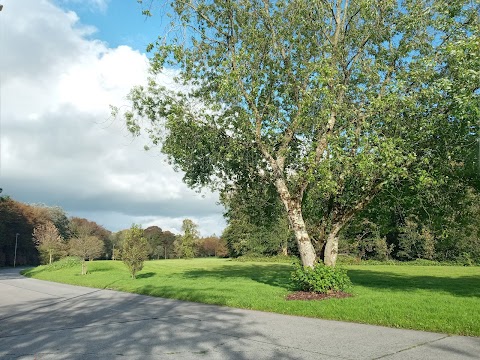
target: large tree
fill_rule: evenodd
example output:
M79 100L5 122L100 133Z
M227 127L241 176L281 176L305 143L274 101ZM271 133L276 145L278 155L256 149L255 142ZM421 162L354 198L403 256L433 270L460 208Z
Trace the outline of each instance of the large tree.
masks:
M171 0L173 29L148 48L153 51L152 70L156 74L167 68L173 68L178 86L166 88L153 80L145 87L137 87L131 92L132 110L126 113L127 126L135 134L146 128L154 145L162 142L162 149L179 169L185 171L185 181L193 187L209 185L224 191L232 187L236 190L247 191L250 183L261 181L274 185L278 196L285 208L304 266L313 266L317 258L303 213L307 209L324 246L324 261L328 266L336 263L339 231L386 186L409 177L428 178L428 159L440 152L445 162L458 161L465 144L477 133L479 109L479 1L439 0L290 0L228 0L219 2L207 0Z

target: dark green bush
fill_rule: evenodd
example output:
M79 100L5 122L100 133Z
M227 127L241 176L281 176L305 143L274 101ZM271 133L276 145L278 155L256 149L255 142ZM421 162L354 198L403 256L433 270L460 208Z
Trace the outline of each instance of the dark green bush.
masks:
M304 267L298 263L294 263L294 270L292 273L291 277L300 290L304 291L322 293L327 293L333 291L346 291L352 284L345 269L334 267L328 267L322 264L316 264L314 268Z

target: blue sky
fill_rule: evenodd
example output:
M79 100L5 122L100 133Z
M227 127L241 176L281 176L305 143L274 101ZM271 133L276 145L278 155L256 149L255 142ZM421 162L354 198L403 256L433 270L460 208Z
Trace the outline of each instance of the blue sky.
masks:
M188 188L182 181L183 174L175 172L158 149L143 151L147 138L132 138L121 119L112 119L109 106L128 106L127 95L133 86L145 83L148 76L148 59L145 53L146 46L157 38L168 24L164 5L152 10L154 17L145 19L136 0L0 0L4 7L0 15L0 141L0 187L5 195L22 202L62 206L70 216L86 217L113 231L129 228L133 222L145 227L153 225L178 233L184 218L190 218L198 224L202 235L220 234L225 226L222 207L218 205L218 195L207 191L198 193ZM175 70L165 70L156 80L166 86L172 86Z
M98 30L91 36L108 43L109 47L116 47L122 45L127 45L140 52L144 52L148 44L154 41L168 23L168 19L164 16L160 10L154 11L155 17L147 17L142 14L142 8L149 5L140 4L135 0L108 0L88 1L56 0L55 3L60 7L66 10L73 11L80 17L80 21L84 24L93 26Z

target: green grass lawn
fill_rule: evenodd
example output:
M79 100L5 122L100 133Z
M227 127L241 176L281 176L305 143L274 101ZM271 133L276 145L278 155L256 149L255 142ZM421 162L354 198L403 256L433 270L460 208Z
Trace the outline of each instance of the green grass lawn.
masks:
M290 280L291 265L279 263L251 262L238 262L225 259L194 259L190 260L163 260L146 262L144 268L135 280L131 279L125 265L119 261L95 261L88 264L89 273L84 276L80 275L80 265L55 269L51 266L42 266L25 271L25 275L40 279L99 288L112 289L142 294L286 314L363 323L464 335L480 336L480 267L432 266L353 265L345 266L353 283L353 297L318 301L287 301L284 296L293 290Z

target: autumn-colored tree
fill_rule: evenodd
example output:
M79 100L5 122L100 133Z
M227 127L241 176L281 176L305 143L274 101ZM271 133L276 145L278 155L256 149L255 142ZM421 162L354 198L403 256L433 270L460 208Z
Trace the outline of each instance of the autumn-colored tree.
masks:
M70 221L70 230L72 237L69 243L70 247L70 254L76 256L82 257L82 275L84 275L88 272L86 261L95 259L100 257L104 254L105 248L105 241L109 236L109 232L94 222L85 219L73 217Z
M225 240L216 236L210 236L208 237L199 239L198 242L199 251L198 251L201 256L207 256L224 257L228 255L228 251L227 244Z
M68 221L64 216L64 211L57 207L48 207L44 205L27 204L16 201L6 195L0 198L0 266L13 265L14 257L17 265L31 265L38 264L39 260L39 252L34 241L31 241L34 228L40 225L44 225L49 221L53 223L62 237L66 238L66 232L63 231L65 227L65 220Z
M69 251L71 255L78 256L82 258L82 269L81 274L84 275L87 273L87 269L86 260L92 260L101 256L104 250L104 245L102 241L97 236L84 234L79 237L71 239L69 243L70 247Z
M49 221L44 224L38 226L34 228L33 233L33 238L38 250L42 253L45 253L48 257L50 265L54 257L54 256L61 253L65 246L64 240L53 223Z
M111 241L111 232L96 223L96 222L85 219L84 218L72 217L70 220L70 232L72 238L77 238L89 236L94 236L101 240L103 244L103 250L101 255L107 258L111 258L111 252L113 247ZM107 254L104 254L106 250Z
M15 255L16 255L16 265L34 264L38 264L39 260L39 253L33 241L31 241L31 235L35 226L38 225L32 215L30 206L23 204L12 199L7 196L0 197L0 266L13 266ZM16 254L14 249L17 248Z
M68 239L70 236L70 222L65 211L61 207L57 206L49 206L40 202L39 204L27 204L31 209L32 214L36 220L36 224L41 224L45 223L49 221L53 223L57 229L59 233L64 239Z

